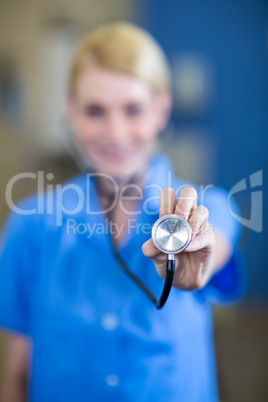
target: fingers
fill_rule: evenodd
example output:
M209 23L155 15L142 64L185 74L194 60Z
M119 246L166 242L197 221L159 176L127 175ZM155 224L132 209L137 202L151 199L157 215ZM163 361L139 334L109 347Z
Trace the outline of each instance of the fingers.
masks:
M174 213L183 217L190 224L192 231L192 241L200 231L201 227L204 229L208 219L209 213L207 208L203 206L196 206L197 202L197 194L194 188L190 187L186 187L181 190L178 201L177 203L176 199L176 195L173 189L169 188L165 188L160 195L160 217L167 214L172 214Z
M166 188L161 192L160 197L160 209L159 216L161 217L167 214L173 214L175 209L176 203L176 195L174 190L170 188Z
M176 198L176 194L174 190L170 188L166 188L161 192L160 197L160 214L159 212L160 217L167 214L171 214L175 213L181 216L188 221L190 215L196 206L197 200L197 195L195 190L191 187L186 187L181 190L178 202L178 204Z
M156 248L152 240L152 238L151 238L143 244L142 247L143 254L147 257L152 259L154 262L158 263L162 263L166 261L166 255L162 253L159 249Z
M209 215L208 209L206 207L202 206L197 206L193 211L188 221L189 225L190 224L192 231L192 239L194 239L196 235L200 230L201 227L207 222Z
M209 247L210 248L212 249L214 247L215 243L215 237L213 233L209 234L201 234L197 236L196 237L189 245L184 251L185 252L193 252L197 251L202 250Z
M197 194L193 187L186 187L181 190L178 202L175 209L175 214L177 214L181 216L186 220L188 221L190 215L196 206L197 202Z
M160 253L159 252L159 251L155 246L151 238L149 240L145 242L142 246L142 250L144 255L149 258L153 258Z
M206 248L213 249L215 245L215 234L213 228L213 226L206 221L199 229L199 231L197 235L196 235L188 246L184 251L185 252L192 252L201 250Z

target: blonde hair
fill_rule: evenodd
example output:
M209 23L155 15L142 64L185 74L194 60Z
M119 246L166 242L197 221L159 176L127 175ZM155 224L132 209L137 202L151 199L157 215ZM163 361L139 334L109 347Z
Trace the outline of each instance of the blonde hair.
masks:
M71 65L69 77L69 90L72 95L75 91L77 80L90 62L95 64L100 67L111 70L128 74L145 81L153 90L160 91L170 90L170 73L168 63L162 50L152 36L142 29L130 23L115 23L117 24L106 25L101 27L86 35L79 43L75 52Z

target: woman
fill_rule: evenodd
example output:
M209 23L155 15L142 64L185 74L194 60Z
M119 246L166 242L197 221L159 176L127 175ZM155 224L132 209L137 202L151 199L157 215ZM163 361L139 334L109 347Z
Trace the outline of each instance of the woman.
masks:
M81 40L71 65L66 109L77 147L87 164L85 172L44 195L44 206L40 209L40 197L34 196L22 201L17 209L20 213L11 212L3 230L0 277L0 325L10 331L4 397L5 401L22 400L27 390L32 401L139 401L216 401L217 397L210 301L231 301L241 296L243 289L241 261L235 247L238 230L228 211L226 193L220 189L210 189L204 194L170 175L172 169L167 158L154 152L157 135L166 126L171 106L169 70L164 55L155 41L145 32L131 24L121 23L100 28ZM165 276L166 255L157 250L151 239L151 227L158 217L174 212L186 219L192 228L191 242L185 251L175 256L175 272L172 291L164 309L159 311L135 282L136 277L156 295L160 294ZM135 275L134 280L122 270L122 265L126 264L131 273ZM208 223L209 212L214 229Z

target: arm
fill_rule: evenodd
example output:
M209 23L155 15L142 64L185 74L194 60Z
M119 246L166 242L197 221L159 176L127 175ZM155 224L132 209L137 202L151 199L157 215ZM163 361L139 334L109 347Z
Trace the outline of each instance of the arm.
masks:
M28 371L29 351L29 340L25 337L12 334L8 334L7 337L6 353L5 360L4 373L0 398L1 401L6 402L27 402Z

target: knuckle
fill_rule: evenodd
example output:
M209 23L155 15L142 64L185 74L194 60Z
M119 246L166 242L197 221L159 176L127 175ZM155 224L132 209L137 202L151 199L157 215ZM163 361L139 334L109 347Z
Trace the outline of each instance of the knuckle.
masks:
M195 290L201 289L203 286L203 282L202 278L196 278L192 283L192 289Z
M207 220L205 227L207 232L205 232L211 234L215 236L214 226L209 222Z
M199 229L199 222L195 222L191 224L191 228L193 233L197 233Z
M189 210L188 206L183 204L181 205L177 204L175 209L178 214L183 214L183 216L185 212L186 214Z
M204 285L204 276L202 272L202 270L198 270L192 279L191 283L191 287L194 291L195 290L201 289Z

